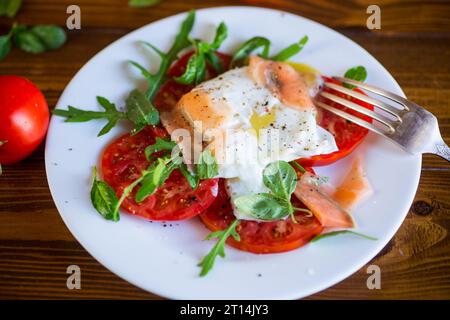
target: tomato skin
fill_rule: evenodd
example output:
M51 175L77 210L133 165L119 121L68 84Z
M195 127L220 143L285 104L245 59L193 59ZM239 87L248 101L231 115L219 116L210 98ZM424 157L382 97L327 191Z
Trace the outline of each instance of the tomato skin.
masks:
M188 219L201 213L211 205L217 195L217 189L218 179L212 179L202 180L196 190L192 190L187 181L179 170L175 170L161 187L139 204L135 200L135 195L139 187L136 187L130 195L123 202L121 208L127 212L145 219L155 221L174 221ZM103 153L101 161L101 167L104 181L108 183L115 191L119 198L122 194L124 189L141 176L141 172L148 167L149 163L146 158L144 151L147 146L154 143L156 137L167 137L167 132L162 127L147 127L134 136L127 134L120 137L107 146Z
M319 115L317 124L330 132L334 135L338 150L329 154L317 155L307 158L298 159L297 162L306 167L317 166L324 166L329 165L345 157L354 151L356 147L360 145L368 133L368 129L366 129L348 121L326 110L318 108ZM357 112L344 107L323 97L323 102L343 110L360 118L370 122L370 118ZM358 99L348 97L351 101L371 110L373 110L373 106ZM329 88L324 88L323 90L337 95L344 98L346 95L333 90ZM323 76L324 81L331 82L342 85L342 83L334 79ZM354 90L360 93L364 94L364 92L356 88Z
M317 219L313 216L309 217L303 213L298 212L295 216L298 223L294 223L289 219L270 222L265 222L247 221L241 220L236 228L236 230L240 236L240 241L236 241L232 236L227 239L227 244L241 250L259 254L278 253L290 251L300 247L306 244L314 237L322 232L323 228ZM223 183L223 178L219 183L219 192L217 198L209 208L199 216L206 227L212 231L218 231L224 229L236 219L232 212L231 204ZM292 197L293 204L297 207L305 207L294 197Z
M0 164L13 164L27 157L35 150L45 137L48 128L49 118L49 112L47 103L41 91L30 81L22 77L11 75L2 75L0 78L0 140L5 142L0 148Z

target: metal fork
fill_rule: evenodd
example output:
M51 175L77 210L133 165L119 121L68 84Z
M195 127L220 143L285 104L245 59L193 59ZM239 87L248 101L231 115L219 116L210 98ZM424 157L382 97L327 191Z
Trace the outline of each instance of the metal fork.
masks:
M437 118L431 113L415 103L408 100L398 95L377 87L353 80L341 77L332 77L342 83L346 83L395 102L395 106L350 89L338 84L330 82L324 82L324 86L341 93L373 105L378 108L373 111L363 107L353 102L329 92L321 90L318 95L342 105L365 115L376 121L378 125L361 119L342 110L336 108L316 99L315 104L320 107L385 137L389 139L401 147L408 152L413 154L426 153L436 154L450 162L450 149L446 144L442 138L439 130Z

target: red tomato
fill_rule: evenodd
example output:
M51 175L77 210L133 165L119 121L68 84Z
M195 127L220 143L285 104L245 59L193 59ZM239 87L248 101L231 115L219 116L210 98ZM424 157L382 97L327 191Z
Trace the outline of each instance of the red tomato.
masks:
M0 76L0 142L4 143L0 147L0 164L11 164L19 161L25 158L32 153L43 140L47 131L49 120L49 112L47 103L42 93L33 83L26 79L21 77L9 75Z
M151 220L170 221L187 219L199 214L211 205L217 195L218 179L202 180L196 190L192 190L185 177L176 169L164 184L153 194L138 204L134 199L138 186L125 200L122 205L123 209L132 214ZM101 164L102 168L103 178L115 191L119 198L122 194L124 189L141 176L141 171L147 168L149 164L144 153L145 148L155 142L155 137L163 137L167 135L166 131L158 127L148 127L134 136L127 134L112 142L104 151Z
M298 212L294 215L298 223L293 223L291 219L270 222L240 221L236 229L241 238L239 242L230 236L226 243L241 250L256 253L276 253L289 251L302 246L307 243L314 237L322 232L323 228L317 219L313 216L309 216L302 212ZM212 231L216 231L226 229L235 219L232 209L229 197L225 190L222 178L219 184L219 193L216 199L210 207L203 213L199 216L204 224ZM292 197L292 203L297 207L305 207L294 197Z
M338 150L329 154L319 155L296 160L303 166L324 166L333 163L349 154L361 143L368 133L368 130L328 111L323 109L318 109L319 113L318 122L319 125L331 133L332 133L335 139ZM367 121L370 121L370 118L327 99L323 98L324 102L337 108L347 111L347 112ZM369 104L354 98L348 97L349 100L373 111L373 106ZM324 90L325 91L335 94L341 97L346 97L346 95L325 87ZM334 79L324 77L324 80L340 84L340 82ZM353 89L361 93L365 93L358 89Z

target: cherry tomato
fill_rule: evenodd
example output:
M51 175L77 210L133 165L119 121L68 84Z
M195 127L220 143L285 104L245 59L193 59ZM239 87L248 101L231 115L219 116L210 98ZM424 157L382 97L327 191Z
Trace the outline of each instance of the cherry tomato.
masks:
M236 228L236 230L240 236L240 242L231 237L227 238L227 244L241 250L256 253L276 253L289 251L302 246L307 243L314 237L322 232L323 228L319 222L315 217L302 212L297 211L295 215L296 224L290 219L268 222L261 222L241 220ZM208 229L215 231L224 230L236 219L233 213L229 197L225 189L223 179L219 183L219 192L217 197L211 206L203 213L199 217ZM301 202L292 196L292 203L297 207L304 207Z
M331 164L348 155L361 143L368 133L368 130L328 111L319 108L318 124L331 133L332 133L335 139L338 150L329 154L318 155L307 158L298 159L297 161L304 166L323 166ZM370 118L355 111L349 109L327 99L323 98L323 102L342 110L344 110L353 115L370 122ZM349 100L373 111L373 106L355 98L347 97ZM337 95L344 98L346 95L325 87L323 90ZM333 82L337 84L342 84L338 81L330 78L324 77L325 81ZM361 93L365 93L358 89L353 89Z
M47 131L49 120L49 112L47 103L42 93L33 83L26 79L21 77L10 75L1 75L0 81L0 164L11 164L19 161L25 158L32 153L43 140Z
M201 181L197 189L193 191L181 172L175 170L164 184L142 202L137 203L134 198L138 187L123 201L122 208L129 213L151 220L170 221L187 219L199 214L209 207L217 196L218 184L218 179L210 179ZM102 167L103 179L115 190L118 197L122 195L124 189L141 176L141 171L147 168L149 164L145 156L144 149L155 142L155 138L167 136L166 130L159 127L148 127L135 135L126 134L112 142L104 151L101 163Z

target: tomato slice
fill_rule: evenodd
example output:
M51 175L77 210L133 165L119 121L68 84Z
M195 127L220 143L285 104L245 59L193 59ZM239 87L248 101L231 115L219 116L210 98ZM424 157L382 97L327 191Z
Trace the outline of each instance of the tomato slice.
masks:
M153 194L138 204L134 199L137 188L123 201L122 208L127 212L150 220L171 221L188 219L201 213L212 204L217 195L218 179L202 180L196 190L192 190L185 177L176 169L164 184ZM142 170L148 167L149 163L146 158L144 151L147 146L154 143L156 137L163 137L167 135L165 129L158 127L148 127L135 135L126 134L112 142L104 151L101 162L103 178L116 192L120 198L124 189L139 177Z
M302 246L307 243L314 237L322 232L323 228L317 219L302 212L298 212L294 215L298 223L293 223L291 219L269 222L246 221L242 220L236 228L241 240L237 241L230 236L226 243L241 250L260 254L286 252ZM228 194L226 193L223 178L219 183L219 192L217 197L211 206L203 213L199 215L202 221L210 230L215 231L226 229L235 219ZM292 197L293 204L297 207L304 207L296 197Z
M298 159L297 161L304 166L324 166L335 162L338 160L347 156L361 143L368 133L368 130L328 111L323 109L318 109L319 114L318 121L319 125L331 133L332 133L335 139L338 149L339 150L328 154L312 156L313 157ZM370 122L370 118L357 112L347 108L337 103L321 97L324 101L323 102L337 108L345 111L362 119ZM348 99L353 102L366 108L373 110L373 106L356 98L348 97L344 94L328 88L324 88L323 90ZM340 82L334 79L326 77L323 77L325 81L340 84ZM364 92L356 88L354 90L364 94Z

